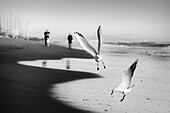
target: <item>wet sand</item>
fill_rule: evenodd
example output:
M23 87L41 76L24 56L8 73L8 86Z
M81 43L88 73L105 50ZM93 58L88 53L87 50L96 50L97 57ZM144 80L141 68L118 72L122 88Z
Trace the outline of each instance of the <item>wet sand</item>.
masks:
M0 111L5 113L12 112L22 113L26 111L30 113L38 113L43 112L54 113L55 112L70 113L94 112L99 113L131 113L161 113L159 112L170 113L170 75L170 57L157 57L138 55L117 54L103 53L103 58L107 68L105 70L100 63L100 70L96 71L96 64L89 54L84 51L75 49L71 50L65 47L54 45L45 48L42 42L33 42L10 39L1 39L0 44L0 65L1 69L0 74L0 81L1 87L0 91L1 105L2 105ZM120 93L116 93L112 96L110 95L112 88L116 87L121 82L121 75L123 72L137 58L139 59L139 63L133 77L132 82L135 86L129 94L128 93L123 102L119 102L122 96ZM30 65L19 64L19 61L25 61L32 62L30 67ZM36 60L41 60L37 63L32 63Z
M36 67L26 66L18 64L17 65L17 61L24 61L40 59L59 59L67 57L72 58L86 58L88 59L92 57L84 51L74 49L70 51L68 48L55 45L51 45L50 47L45 47L43 42L33 42L29 41L19 40L4 38L0 38L0 106L0 112L3 113L44 113L74 113L87 112L77 108L73 108L63 103L58 100L56 100L50 96L49 88L54 84L59 83L81 79L90 78L96 78L101 76L96 74L83 72L73 71L75 72L69 71L65 71L58 69L47 69Z

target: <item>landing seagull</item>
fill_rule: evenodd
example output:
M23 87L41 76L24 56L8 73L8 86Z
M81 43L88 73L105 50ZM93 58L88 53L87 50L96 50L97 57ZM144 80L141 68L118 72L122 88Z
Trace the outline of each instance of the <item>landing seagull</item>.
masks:
M123 96L121 100L119 101L122 102L123 101L126 95L126 93L132 92L131 91L132 87L134 87L134 85L130 86L132 77L133 77L134 72L136 68L138 61L138 59L136 59L136 61L125 71L124 72L122 76L122 80L121 83L118 87L113 89L111 93L111 95L116 92L119 92L123 94Z
M74 35L77 39L80 44L83 48L85 50L91 54L94 58L97 63L97 70L99 70L98 62L100 62L101 61L103 65L104 69L105 68L107 67L105 66L100 53L101 45L101 39L102 35L101 26L99 26L97 31L98 41L98 51L95 50L88 42L84 37L83 35L78 32L74 32Z

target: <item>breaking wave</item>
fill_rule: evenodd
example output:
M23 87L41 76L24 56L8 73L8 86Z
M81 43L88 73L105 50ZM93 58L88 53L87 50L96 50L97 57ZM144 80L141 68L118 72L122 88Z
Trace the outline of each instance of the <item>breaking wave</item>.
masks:
M112 53L127 54L133 54L146 55L157 56L166 57L170 57L170 42L127 42L121 41L123 42L104 42L105 48L108 52Z
M123 42L105 42L105 44L116 45L120 45L131 46L135 46L148 47L170 47L170 41L169 43L165 42L160 42L162 43L158 42L127 42L121 41Z

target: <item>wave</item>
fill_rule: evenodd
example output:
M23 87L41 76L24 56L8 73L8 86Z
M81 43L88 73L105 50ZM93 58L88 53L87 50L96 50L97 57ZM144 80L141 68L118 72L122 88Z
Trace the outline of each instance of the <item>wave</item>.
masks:
M121 41L123 42L104 42L104 44L115 45L131 46L135 46L146 47L169 47L170 49L170 42L127 42Z
M121 54L135 54L142 55L155 56L166 57L170 57L170 43L168 42L158 42L160 43L156 42L104 42L105 47L104 49L110 53Z

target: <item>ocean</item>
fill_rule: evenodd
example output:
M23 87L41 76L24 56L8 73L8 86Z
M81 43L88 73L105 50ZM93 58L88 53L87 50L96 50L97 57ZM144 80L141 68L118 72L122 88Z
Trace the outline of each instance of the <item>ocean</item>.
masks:
M169 57L170 59L170 42L154 42L140 41L136 42L124 41L103 41L102 44L102 51L103 53L116 54L126 54L143 55L151 56L164 57ZM73 48L82 49L82 48L77 41L78 40L74 40L72 44L72 46ZM97 41L95 40L92 40L88 41L97 51ZM63 41L59 42L55 42L53 43L57 44L64 46L67 46L67 42L66 41Z
M107 51L113 53L130 54L147 55L152 56L169 57L170 57L170 42L127 42L121 41L123 42L104 42L104 45Z

